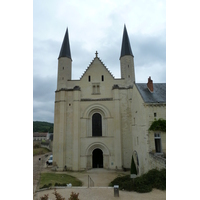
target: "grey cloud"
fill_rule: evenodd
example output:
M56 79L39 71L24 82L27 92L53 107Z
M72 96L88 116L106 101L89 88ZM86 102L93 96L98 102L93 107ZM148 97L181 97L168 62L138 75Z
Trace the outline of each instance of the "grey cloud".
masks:
M37 76L38 77L34 77L33 82L33 95L35 100L37 101L41 101L48 100L53 98L54 100L54 93L56 89L56 86L57 82L56 77L47 77L45 78Z
M162 35L164 36L146 36L146 37L141 35L139 36L133 36L131 37L132 49L135 59L134 60L136 65L139 66L144 64L148 64L150 65L155 62L160 62L164 64L166 61L166 47L165 34Z
M47 121L48 118L49 122L53 122L54 110L54 104L56 85L56 77L47 77L45 78L37 76L38 77L34 77L33 82L33 99L34 97L33 104L33 119L36 120L43 121L41 120Z

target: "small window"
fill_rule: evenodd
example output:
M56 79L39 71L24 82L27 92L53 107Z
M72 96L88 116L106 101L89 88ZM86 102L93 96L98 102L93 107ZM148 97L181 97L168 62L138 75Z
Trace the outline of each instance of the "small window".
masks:
M154 113L154 117L156 117L156 115L158 114Z
M64 66L63 69L64 71Z
M97 86L93 85L93 93L96 93L96 87Z
M102 77L102 81L104 81L104 75L102 75L101 79Z
M88 76L88 80L90 83L91 79L91 78L92 77Z
M100 93L100 88L98 84L97 87L97 93Z
M93 84L92 89L92 94L100 94L100 85L98 84Z
M156 133L154 134L155 144L155 149L156 153L162 153L161 142L161 140L160 133Z
M62 80L64 80L64 77L62 77Z

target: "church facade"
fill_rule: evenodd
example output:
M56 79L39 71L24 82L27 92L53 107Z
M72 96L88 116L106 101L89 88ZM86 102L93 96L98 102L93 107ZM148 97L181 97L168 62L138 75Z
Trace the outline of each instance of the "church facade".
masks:
M121 170L125 168L130 168L132 155L134 156L137 167L140 174L146 172L151 168L149 153L150 149L149 144L149 126L155 118L155 112L158 118L166 119L166 84L154 84L149 76L148 84L140 84L135 83L135 79L134 58L131 47L126 27L124 26L120 58L121 78L115 79L114 77L100 59L97 52L91 63L79 80L72 80L72 60L68 32L68 28L66 31L58 59L57 88L55 92L54 123L53 157L54 163L59 171L64 169L78 171L94 168L116 169ZM153 91L150 90L153 86Z

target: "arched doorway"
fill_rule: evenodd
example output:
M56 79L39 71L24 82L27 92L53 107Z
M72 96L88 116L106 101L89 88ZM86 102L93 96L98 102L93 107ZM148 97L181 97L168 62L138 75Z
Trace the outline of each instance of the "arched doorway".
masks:
M97 148L98 149L94 149L92 153L92 164L93 168L103 168L103 154L102 150Z

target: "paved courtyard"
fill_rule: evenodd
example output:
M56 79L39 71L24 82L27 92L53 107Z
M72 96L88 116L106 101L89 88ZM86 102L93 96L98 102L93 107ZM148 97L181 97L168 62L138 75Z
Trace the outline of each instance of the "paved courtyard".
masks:
M119 190L119 197L114 197L114 189L108 186L111 181L118 176L129 174L129 172L125 172L112 170L108 170L100 168L98 169L92 169L87 171L81 172L56 172L59 173L65 173L73 176L77 178L82 181L83 185L82 187L73 187L69 188L57 189L58 192L67 200L68 200L72 191L78 193L79 193L79 200L107 200L118 199L125 200L129 199L144 200L166 200L166 192L154 189L152 192L142 194L140 193L123 191ZM51 172L51 167L47 167L45 163L47 157L43 156L38 156L33 158L33 167L35 168L33 171L33 188L35 192L38 188L36 186L38 182L40 172ZM49 200L55 200L55 196L53 195L54 189L50 190L46 190L34 193L34 200L40 200L40 197L45 194L49 194ZM88 174L94 182L94 187L88 188ZM39 161L39 157L42 159Z
M123 191L119 191L119 197L114 197L114 192L113 188L72 188L68 189L57 189L57 193L58 191L64 198L65 196L65 200L68 200L72 191L78 193L79 193L79 199L82 200L117 200L115 199L124 200L132 199L137 200L166 200L166 192L154 189L152 192L148 193L140 193ZM48 190L44 191L37 193L34 199L35 200L40 199L39 197L43 196L45 194L49 194L49 200L55 200L55 196L52 193L55 191L53 190Z

